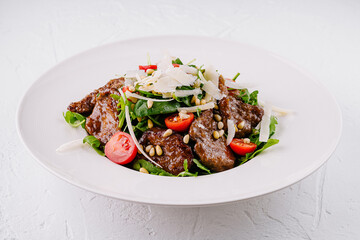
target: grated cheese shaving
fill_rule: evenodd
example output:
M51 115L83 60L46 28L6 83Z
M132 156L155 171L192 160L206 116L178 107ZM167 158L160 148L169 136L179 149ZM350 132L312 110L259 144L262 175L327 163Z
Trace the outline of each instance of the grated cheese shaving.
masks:
M211 102L207 103L203 105L188 107L182 107L177 109L180 113L180 111L193 112L197 112L197 109L204 110L211 109L215 107L215 106L214 102Z
M233 120L228 119L227 122L228 129L228 133L226 141L226 144L229 145L233 139L235 135L235 124Z
M270 120L272 107L270 103L269 102L265 102L264 107L264 114L260 123L260 130L259 141L263 142L267 142L269 137L270 127Z

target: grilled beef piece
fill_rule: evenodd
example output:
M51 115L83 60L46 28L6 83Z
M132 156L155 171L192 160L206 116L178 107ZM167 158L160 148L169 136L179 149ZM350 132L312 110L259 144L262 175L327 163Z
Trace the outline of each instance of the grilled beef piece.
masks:
M218 139L213 139L213 133L217 128L217 124L213 118L213 110L206 110L201 113L200 117L194 120L190 127L189 133L192 140L196 142L194 149L195 152L199 157L202 163L211 170L217 172L223 171L234 167L235 157L230 148L226 143L225 137L223 136Z
M139 143L145 147L149 145L154 145L154 149L157 144L162 148L163 153L160 157L156 154L151 158L156 162L162 166L164 170L172 174L176 175L185 170L184 169L183 165L185 159L187 159L188 165L189 170L192 165L193 154L190 146L189 146L184 143L180 134L174 133L167 137L163 137L163 135L166 130L158 127L155 127L150 129L143 133L142 137L140 138ZM143 158L145 159L142 155L138 154L138 158Z
M124 83L124 78L116 78L118 79L113 79L108 82L107 84L100 88L94 91L87 95L81 100L77 102L73 102L68 106L68 110L72 112L81 113L79 114L87 115L91 114L92 111L95 106L97 100L96 97L99 93L104 91L108 89L117 89L121 87Z
M96 138L104 145L109 141L113 134L114 134L119 130L118 125L119 123L117 115L117 101L112 98L110 95L111 94L121 95L117 90L113 88L113 89L110 88L108 89L98 91L98 96L94 99L95 105L93 108L91 115L87 117L85 127L88 133Z
M239 92L228 91L222 76L220 76L219 81L219 86L221 93L226 96L219 101L219 107L220 115L222 116L224 125L224 129L227 130L227 119L233 120L236 126L244 120L244 124L243 128L238 128L239 132L236 132L235 137L240 138L246 137L252 133L252 129L258 125L261 120L264 113L263 109L261 107L252 105L245 103L240 99L238 98Z

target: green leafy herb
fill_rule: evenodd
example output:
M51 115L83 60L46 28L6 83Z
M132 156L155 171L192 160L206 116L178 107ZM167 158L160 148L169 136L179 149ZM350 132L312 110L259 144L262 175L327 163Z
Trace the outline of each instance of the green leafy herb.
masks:
M85 128L85 124L86 118L83 116L81 114L69 111L68 111L64 114L63 112L63 116L65 120L69 125L73 127L77 127L81 125L84 129Z
M268 139L268 140L265 144L261 144L258 146L261 146L260 148L258 147L257 150L252 153L248 153L243 157L240 159L241 163L239 164L242 164L253 158L260 153L266 149L278 143L280 141L277 139Z
M183 164L184 168L184 171L178 174L177 176L180 177L190 176L194 177L198 176L198 172L194 173L189 172L188 167L188 163L187 159L185 159Z
M177 58L171 62L174 64L176 64L183 65L182 61L178 58Z
M136 87L136 92L139 92L140 95L147 97L155 98L158 97L162 97L162 95L160 94L153 94L155 93L144 91L137 88L139 87Z
M258 91L256 90L251 93L249 93L248 89L244 88L245 89L239 89L240 92L239 97L240 98L241 98L244 103L247 103L253 105L258 105L257 94L258 96Z
M193 59L186 64L187 65L192 66L196 66L194 65L189 65L197 60L196 59L195 57L194 59Z
M209 174L211 174L211 172L208 168L203 165L202 164L199 160L195 159L193 159L193 161L199 169L203 170Z
M91 135L88 135L90 136L86 136L83 140L83 143L88 143L99 155L104 156L105 156L104 151L101 149L100 142L97 138Z
M166 127L165 124L160 123L160 121L158 120L160 116L159 115L154 117L155 116L150 116L149 114L148 118L155 124L161 127Z
M233 81L235 81L240 75L240 73L238 73L234 76Z
M200 117L201 113L201 109L198 107L196 110L197 117Z
M162 102L154 102L152 107L149 109L147 106L147 101L145 100L138 100L134 108L134 113L136 117L142 117L151 115L166 114L170 113L177 112L177 109L182 106L181 105L180 103L176 101Z
M140 168L145 168L150 174L164 176L175 176L171 174L162 169L157 167L151 163L143 159L139 159L134 162L133 167L135 170L139 171Z

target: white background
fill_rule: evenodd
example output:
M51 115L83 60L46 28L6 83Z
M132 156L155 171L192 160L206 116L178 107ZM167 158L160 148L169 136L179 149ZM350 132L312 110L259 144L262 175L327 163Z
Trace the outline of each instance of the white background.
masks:
M359 139L360 100L359 94L360 80L360 1L178 1L173 3L166 1L45 1L0 1L0 72L1 76L0 127L0 239L212 239L360 239L360 225L360 156ZM222 206L201 208L168 208L134 204L108 198L79 189L55 177L39 166L21 144L15 128L16 109L21 97L32 83L44 72L66 58L90 48L114 41L138 37L166 34L184 34L210 36L235 40L261 47L274 52L290 60L314 75L335 95L342 109L344 122L342 139L335 153L321 169L295 185L271 194L240 202ZM40 121L42 116L33 116ZM309 141L317 141L309 136Z

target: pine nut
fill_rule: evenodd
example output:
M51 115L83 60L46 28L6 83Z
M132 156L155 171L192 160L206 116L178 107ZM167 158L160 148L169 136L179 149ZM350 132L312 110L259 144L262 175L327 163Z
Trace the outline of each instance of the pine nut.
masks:
M171 135L172 134L172 130L170 129L168 129L164 132L163 137L167 137Z
M214 131L213 133L213 137L216 139L217 139L221 136L220 135L218 131Z
M147 106L149 110L153 105L153 101L152 100L148 100L147 102Z
M155 151L154 147L152 147L149 152L149 156L152 157L155 155Z
M205 99L203 99L200 101L200 105L203 105L207 103Z
M222 120L222 118L219 114L215 114L214 117L214 119L218 122Z
M131 109L134 110L135 104L131 104Z
M148 120L148 127L149 129L153 128L153 123L149 118Z
M153 147L153 145L148 145L145 149L145 150L147 153L150 152L150 151Z
M189 138L190 140L189 134L187 134L183 137L183 141L186 145L187 144L189 143Z
M240 128L240 130L244 128L245 124L245 121L241 121L237 126L239 130Z
M138 122L141 122L142 120L142 118L141 117L137 117Z
M215 104L214 107L214 109L218 110L219 108L217 104Z
M219 132L219 136L222 137L224 134L224 130L220 130Z
M218 129L223 129L224 125L224 123L222 122L218 122Z
M139 172L147 174L149 174L148 170L144 168L141 168L140 167Z
M143 145L140 145L141 150L145 149L143 147ZM142 154L140 150L138 148L138 154Z
M146 74L151 74L155 71L152 69L147 69L146 72Z
M163 152L162 148L158 145L156 145L155 150L156 150L156 154L159 156L160 156L164 153Z
M196 98L195 103L196 106L200 105L201 102L200 99Z
M238 132L239 131L236 125L235 126L235 132Z
M130 92L134 92L135 91L135 87L133 86L129 86L128 89Z
M243 139L244 143L250 143L251 142L249 138L245 138Z
M196 96L194 95L191 100L191 103L195 103L196 99Z
M138 100L139 99L129 96L128 98L131 102L136 103Z

